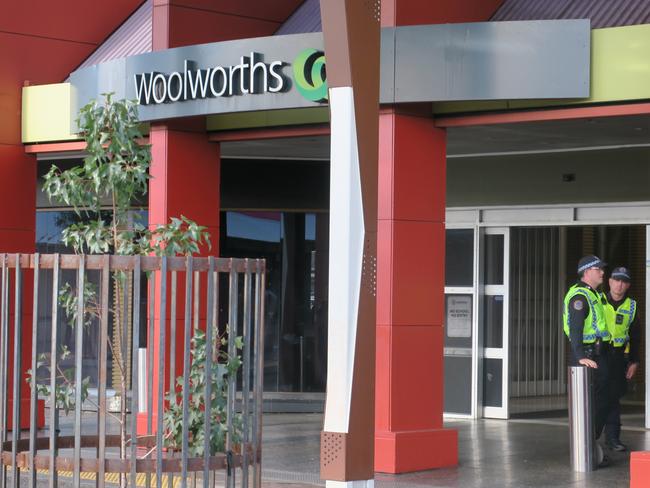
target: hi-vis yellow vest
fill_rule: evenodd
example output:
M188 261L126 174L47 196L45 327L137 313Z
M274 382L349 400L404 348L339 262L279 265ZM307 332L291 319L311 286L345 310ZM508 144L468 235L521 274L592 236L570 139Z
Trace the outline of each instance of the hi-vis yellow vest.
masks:
M564 299L563 320L564 331L568 338L570 335L568 319L569 319L569 303L574 296L581 295L587 299L589 310L583 326L583 343L588 344L594 343L599 338L606 343L612 340L608 329L603 302L606 301L602 295L589 288L583 287L576 284L569 289Z
M624 347L629 341L629 328L635 316L637 307L636 301L627 297L620 306L616 310L608 301L604 306L608 329L612 337L614 347Z

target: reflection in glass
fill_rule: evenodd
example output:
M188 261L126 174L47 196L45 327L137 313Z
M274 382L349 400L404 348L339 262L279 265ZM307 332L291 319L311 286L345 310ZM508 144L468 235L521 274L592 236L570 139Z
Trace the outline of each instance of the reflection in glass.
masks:
M474 233L474 229L447 229L446 234L445 275L445 282L446 286L465 286L469 287L473 286L473 255Z
M501 285L504 281L504 236L500 234L494 235L485 235L484 258L485 273L484 276L484 284L489 285Z
M257 211L230 211L222 215L221 254L225 257L265 258L267 262L266 302L265 307L265 362L264 385L266 391L305 391L324 392L326 374L328 238L329 215L325 213L312 213Z
M484 298L484 309L483 313L484 331L484 347L495 348L501 348L503 345L503 296L499 295L489 296L487 294Z
M44 254L58 253L63 254L72 254L73 250L61 243L62 231L71 224L83 221L88 218L95 218L97 214L89 216L79 216L71 210L54 211L36 210L36 252ZM44 354L49 358L51 351L52 295L52 270L41 270L41 278L39 282L38 331L37 354ZM84 376L90 376L90 387L96 387L98 382L99 328L98 323L84 329L83 348L83 366ZM70 320L60 306L58 320L61 325L58 330L57 348L60 352L65 345L70 351L75 351L75 329L68 325ZM147 330L146 309L146 274L143 274L140 319L140 347L146 347ZM115 368L111 347L107 354L108 377L114 382L108 386L117 386L117 375L112 375ZM68 282L74 289L76 281L76 270L61 270L61 285ZM146 226L148 222L148 212L144 210L133 210L132 219ZM88 270L85 279L99 290L100 282L100 272ZM74 368L73 355L65 359L59 358L61 369ZM43 368L36 373L38 378L44 378L49 373ZM112 335L112 314L109 320L109 336ZM109 296L113 294L111 281Z
M483 405L491 407L502 407L502 364L503 364L501 359L487 358L484 360L483 373Z
M266 391L323 392L325 387L327 342L328 243L329 215L325 213L308 213L260 211L222 213L220 256L262 258L267 260L267 283L265 310L265 370L264 383ZM71 211L39 211L36 217L36 251L42 253L73 253L61 241L62 230L79 218ZM39 328L38 353L50 353L52 296L51 271L44 270L41 284L38 317ZM84 338L84 375L91 375L91 387L97 384L97 367L98 327L92 327L86 330ZM74 328L63 326L59 332L59 348L64 345L74 351ZM141 347L146 347L146 309L141 311ZM61 279L74 285L76 273L72 270L63 270ZM100 275L96 272L89 272L87 279L98 284ZM147 211L133 211L141 216L140 222L146 225L148 221ZM60 311L60 324L66 324L64 312ZM225 307L220 312L227 310L227 297L219 302ZM109 349L109 369L112 365L112 357ZM143 282L142 290L145 295L147 288ZM227 323L226 317L221 317L221 323ZM146 298L141 303L146 308Z
M444 356L444 412L467 415L471 414L472 398L472 357L464 357Z

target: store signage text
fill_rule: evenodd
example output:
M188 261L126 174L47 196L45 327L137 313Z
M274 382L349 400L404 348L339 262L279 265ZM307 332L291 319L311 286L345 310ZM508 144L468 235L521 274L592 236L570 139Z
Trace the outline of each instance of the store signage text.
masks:
M250 57L241 57L239 64L231 66L217 66L205 69L199 69L193 61L185 59L183 71L176 71L169 74L154 72L134 74L136 97L141 105L159 104L172 102L239 95L286 92L289 88L290 84L281 70L287 63L280 61L265 63L261 54L252 51Z

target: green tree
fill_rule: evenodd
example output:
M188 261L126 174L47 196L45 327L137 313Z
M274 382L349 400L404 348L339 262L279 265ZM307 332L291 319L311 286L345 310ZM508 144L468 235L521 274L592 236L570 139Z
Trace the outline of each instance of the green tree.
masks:
M71 207L80 219L67 226L62 234L63 243L73 249L75 253L131 255L188 256L197 253L203 245L210 247L210 237L205 228L183 216L172 218L168 224L149 229L134 218L133 203L142 200L148 189L151 150L149 144L144 144L139 122L136 102L125 100L114 100L111 94L105 94L102 102L92 101L81 109L77 122L88 153L81 165L63 171L54 164L45 177L44 190L49 198L61 205ZM124 291L128 290L130 277L125 272L115 272L112 277L114 290L113 303L111 310L114 334L109 341L119 372L120 414L119 418L121 437L120 456L126 457L126 432L128 375L127 356L122 353L127 348L120 342L125 338ZM59 371L60 384L56 390L57 406L67 412L74 408L74 394L76 386L71 371ZM101 313L95 287L86 279L84 313L84 326L90 327ZM61 289L59 298L72 326L76 325L77 295L74 287L66 283ZM231 361L226 360L226 374L234 374L238 366L237 357ZM38 385L39 393L49 396L49 385ZM88 378L81 386L83 399L87 398ZM193 377L197 378L199 364L193 369ZM70 354L66 348L61 351L62 358ZM200 341L200 333L194 341ZM41 365L47 365L42 357ZM124 476L120 484L127 482Z

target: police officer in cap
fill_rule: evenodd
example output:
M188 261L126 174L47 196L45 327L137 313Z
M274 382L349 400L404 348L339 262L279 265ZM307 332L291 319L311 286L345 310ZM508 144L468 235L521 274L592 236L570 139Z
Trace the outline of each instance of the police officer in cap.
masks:
M578 282L569 289L564 299L563 318L564 332L569 337L572 356L572 365L581 365L595 369L593 387L594 387L595 415L594 421L595 433L595 439L600 437L611 409L611 394L609 380L609 359L611 335L608 329L605 314L605 307L606 299L598 290L604 279L604 268L607 264L596 256L590 255L582 258L578 264Z
M609 289L605 311L609 330L612 337L612 352L610 360L610 385L612 389L612 409L607 419L605 428L606 440L606 445L616 451L624 451L628 449L620 440L621 423L620 418L620 399L625 395L627 388L627 382L635 375L639 362L639 328L636 322L637 304L635 300L626 295L631 283L631 275L628 269L624 267L618 267L613 270L609 279ZM630 353L626 359L626 349Z

